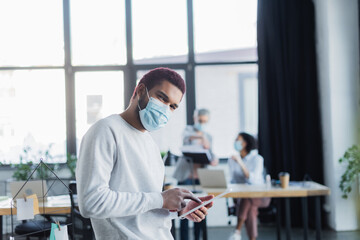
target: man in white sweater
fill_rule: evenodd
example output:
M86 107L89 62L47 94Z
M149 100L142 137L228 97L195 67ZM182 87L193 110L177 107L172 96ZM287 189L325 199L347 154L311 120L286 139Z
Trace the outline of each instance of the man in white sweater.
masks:
M127 109L120 114L114 114L95 123L88 131L82 139L76 173L78 200L80 211L83 216L91 219L96 239L102 240L121 239L154 239L158 240L173 239L170 231L172 219L199 205L201 201L205 201L214 197L212 195L198 199L189 191L182 189L172 189L162 192L164 176L164 164L161 158L159 149L148 132L158 129L167 123L172 113L178 106L185 92L184 80L173 70L166 68L158 68L150 71L141 79L135 90ZM186 216L190 221L201 222L207 214L207 209L211 207L212 203ZM186 205L185 199L192 199Z

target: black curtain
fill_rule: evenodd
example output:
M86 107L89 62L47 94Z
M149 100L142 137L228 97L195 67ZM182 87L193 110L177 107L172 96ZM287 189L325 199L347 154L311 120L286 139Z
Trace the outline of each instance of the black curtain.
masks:
M301 181L307 173L314 182L323 183L323 171L322 140L321 131L315 43L315 14L312 0L291 1L287 0L258 0L258 52L259 74L259 152L264 157L265 165L273 178L278 179L278 173L282 171L290 172L290 180ZM291 205L292 224L301 225L301 206L299 200L292 200ZM310 201L309 210L313 208Z

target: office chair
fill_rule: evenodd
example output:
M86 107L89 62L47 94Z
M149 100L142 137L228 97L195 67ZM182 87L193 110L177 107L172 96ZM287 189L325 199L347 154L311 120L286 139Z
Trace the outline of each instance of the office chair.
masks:
M60 224L65 224L69 223L69 216L66 214L57 214L51 213L53 214L40 214L41 218L43 219L31 220L22 220L22 223L17 225L16 226L14 230L15 234L20 236L23 235L26 237L26 240L30 240L31 237L37 237L39 240L46 239L50 236L51 228L51 223L54 223L55 221L54 217L59 217L64 218L65 216L65 221L60 221Z
M72 240L79 239L90 240L95 239L93 230L90 219L82 217L76 205L74 198L77 194L76 183L75 181L71 181L69 184L69 188L71 191L69 192L70 196L71 204L71 219L72 223L71 228L71 238Z
M44 220L35 220L29 221L23 220L21 224L17 225L14 232L18 235L26 235L26 240L30 240L30 237L37 237L39 240L46 239L50 236L51 223L52 222L46 219ZM48 229L44 231L43 230L43 229Z

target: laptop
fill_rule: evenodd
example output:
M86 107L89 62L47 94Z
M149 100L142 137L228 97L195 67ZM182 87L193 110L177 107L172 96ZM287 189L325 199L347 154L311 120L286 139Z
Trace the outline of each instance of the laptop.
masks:
M10 182L10 189L12 197L21 198L26 194L28 196L34 194L36 194L39 202L43 202L47 200L46 196L44 199L44 196L47 192L47 188L46 181L39 180L35 180L33 181L28 181L22 189L23 184L24 186L25 181L16 181Z
M199 168L198 170L197 168L200 184L202 188L222 188L227 189L228 185L226 179L224 170L212 170L204 168Z

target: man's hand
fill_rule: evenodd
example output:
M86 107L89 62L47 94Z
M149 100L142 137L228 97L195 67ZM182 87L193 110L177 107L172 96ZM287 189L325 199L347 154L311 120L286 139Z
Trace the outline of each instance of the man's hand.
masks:
M204 219L207 214L207 210L213 206L213 202L210 203L204 206L190 214L186 215L185 218L195 222L200 222ZM194 201L190 201L186 206L184 209L179 212L179 215L181 215L200 205L202 203L198 203ZM201 197L200 196L200 200L205 201L207 201L215 197L213 196L215 195L207 195L209 196Z
M201 200L197 197L191 192L185 189L175 188L174 189L170 189L163 192L162 191L163 203L163 208L167 209L171 211L176 211L178 212L182 210L186 205L186 203L184 199L189 199L193 200L192 202L201 204Z

